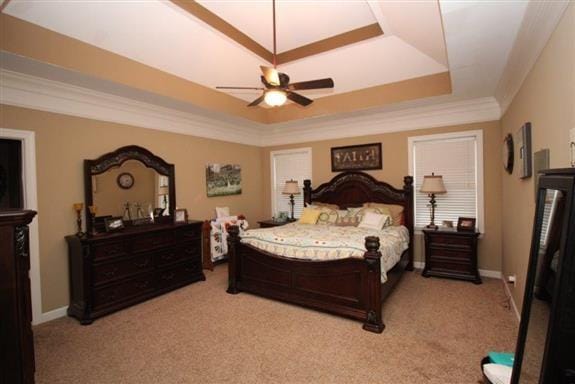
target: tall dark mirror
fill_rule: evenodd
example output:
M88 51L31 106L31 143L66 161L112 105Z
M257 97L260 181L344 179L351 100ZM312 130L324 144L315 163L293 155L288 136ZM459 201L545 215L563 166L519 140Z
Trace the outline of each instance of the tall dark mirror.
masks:
M137 146L127 146L106 154L94 160L85 160L85 171L86 205L88 217L95 212L95 220L88 220L88 233L101 232L105 230L104 221L109 218L121 218L125 225L140 225L169 220L175 206L174 167L145 149Z
M575 324L567 325L575 321L574 305L575 293L573 270L573 237L568 234L573 231L573 188L574 180L573 176L568 178L553 174L553 171L545 171L552 174L542 178L539 189L525 293L513 375L511 383L531 384L554 383L575 383L575 372L572 371L574 358L566 355L575 355L575 347L573 343L575 332ZM568 377L573 373L573 378Z

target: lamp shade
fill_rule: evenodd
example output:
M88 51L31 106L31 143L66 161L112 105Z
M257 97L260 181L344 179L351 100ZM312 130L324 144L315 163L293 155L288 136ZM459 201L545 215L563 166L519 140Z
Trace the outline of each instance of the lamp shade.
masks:
M442 194L447 192L444 185L443 180L441 175L434 175L432 172L432 175L425 175L419 192L425 193L432 194Z
M283 194L292 195L300 194L300 188L299 188L297 180L288 180L290 181L286 181L284 187L282 191Z

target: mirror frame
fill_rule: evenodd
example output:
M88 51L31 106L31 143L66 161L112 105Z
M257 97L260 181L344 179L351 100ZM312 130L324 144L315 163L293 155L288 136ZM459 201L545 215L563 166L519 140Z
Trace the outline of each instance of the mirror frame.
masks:
M531 241L531 246L521 316L512 375L511 384L519 384L523 360L531 310L531 302L533 298L537 272L538 256L542 227L546 190L555 190L560 191L564 194L565 204L564 208L567 214L562 217L562 222L556 227L560 232L560 248L558 263L558 279L555 283L551 305L551 312L547 328L545 345L543 347L542 355L543 360L538 382L544 384L554 382L549 378L555 365L548 360L555 358L558 334L560 329L560 319L557 313L558 304L564 300L561 294L561 288L566 283L562 281L564 263L565 253L573 250L575 239L568 239L566 234L569 226L569 213L575 200L572 177L565 177L563 169L541 171L542 175L539 180L537 201Z
M139 161L149 168L153 169L160 174L169 177L168 194L170 203L169 208L169 216L173 218L173 213L176 206L175 181L175 166L165 161L148 150L142 147L133 145L122 147L92 160L88 159L84 160L84 176L85 194L86 226L88 234L93 233L92 222L90 215L89 207L93 204L93 196L92 191L93 187L92 180L93 176L101 174L114 167L118 167L128 160L135 160Z

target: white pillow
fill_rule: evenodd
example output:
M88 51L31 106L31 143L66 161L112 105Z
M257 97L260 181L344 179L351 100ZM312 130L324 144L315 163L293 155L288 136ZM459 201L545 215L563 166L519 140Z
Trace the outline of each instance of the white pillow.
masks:
M215 208L216 212L216 218L219 218L226 217L230 216L230 212L229 207L217 207Z
M371 212L365 212L361 221L358 227L361 228L379 230L383 229L386 225L389 225L391 221L391 217L388 215Z

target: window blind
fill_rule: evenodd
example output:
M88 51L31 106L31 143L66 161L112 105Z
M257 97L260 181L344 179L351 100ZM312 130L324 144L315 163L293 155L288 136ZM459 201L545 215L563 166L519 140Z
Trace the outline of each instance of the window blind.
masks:
M422 184L424 175L442 175L447 193L436 195L435 225L441 225L443 220L453 221L455 226L459 217L473 217L478 219L477 188L477 144L475 136L464 136L456 138L448 138L414 141L413 146L413 172L415 183L415 227L423 227L430 223L430 213L429 198L427 194L419 192ZM479 228L479 221L475 224Z
M311 179L311 152L308 148L299 150L283 152L272 152L272 210L272 214L277 217L280 211L290 212L289 195L281 194L286 181L291 180L296 180L301 190L301 194L294 196L295 205L294 206L294 217L299 218L303 209L303 181L306 179Z

